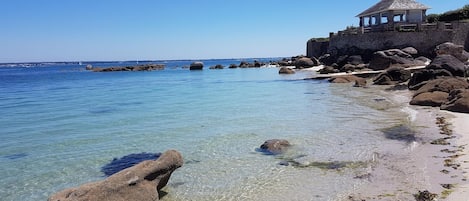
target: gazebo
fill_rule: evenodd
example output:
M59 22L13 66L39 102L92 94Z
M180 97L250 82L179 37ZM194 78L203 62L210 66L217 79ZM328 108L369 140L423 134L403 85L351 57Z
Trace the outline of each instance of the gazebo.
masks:
M381 1L356 16L360 18L360 27L365 27L370 29L373 31L383 31L394 30L396 24L414 24L418 25L426 21L426 11L431 8L414 0L381 0Z

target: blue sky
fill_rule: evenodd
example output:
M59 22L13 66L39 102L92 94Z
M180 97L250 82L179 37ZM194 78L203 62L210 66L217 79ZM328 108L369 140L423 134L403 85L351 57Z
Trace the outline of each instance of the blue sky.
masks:
M347 26L358 24L357 14L378 2L378 0L362 0L356 1L332 0L324 1L302 0L292 1L280 0L126 0L2 0L0 15L0 62L78 61L129 60L192 59L267 57L279 57L305 54L306 41L313 37L326 37L330 31L342 30ZM432 8L427 13L440 13L462 7L468 3L462 0L419 0Z

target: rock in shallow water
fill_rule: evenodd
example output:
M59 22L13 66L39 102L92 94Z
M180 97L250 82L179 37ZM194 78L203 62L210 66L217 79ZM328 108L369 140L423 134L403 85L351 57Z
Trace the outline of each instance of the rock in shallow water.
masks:
M183 160L181 154L173 149L165 152L156 160L150 160L144 161L130 168L128 168L113 175L104 180L85 184L78 187L66 189L52 195L48 200L51 201L155 201L159 200L159 193L158 191L166 185L171 175L175 170L183 165Z
M280 154L286 151L287 148L291 146L289 142L287 140L279 139L270 139L272 140L268 140L263 143L258 150L264 153L269 154L275 155L276 154Z

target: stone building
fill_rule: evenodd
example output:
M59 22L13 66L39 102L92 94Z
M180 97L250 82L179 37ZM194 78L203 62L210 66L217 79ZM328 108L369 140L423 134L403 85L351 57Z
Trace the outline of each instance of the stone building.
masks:
M426 12L430 7L427 6L413 0L381 0L381 1L364 11L357 15L360 21L359 22L360 27L368 31L382 31L395 30L396 25L403 25L411 23L417 25L426 22Z
M381 0L376 4L357 15L360 22L360 26L355 28L347 28L346 30L330 33L329 38L324 39L313 38L307 41L307 57L318 57L327 53L336 57L343 55L361 55L367 57L371 56L374 51L397 48L413 47L417 49L421 55L431 57L434 49L438 45L447 42L451 42L458 45L462 45L469 51L469 23L462 21L430 23L426 23L426 12L429 7L413 0Z

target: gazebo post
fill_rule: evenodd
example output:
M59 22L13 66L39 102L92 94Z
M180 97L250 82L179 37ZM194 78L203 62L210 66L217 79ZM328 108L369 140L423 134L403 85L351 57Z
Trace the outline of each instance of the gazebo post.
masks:
M388 13L387 19L388 21L388 30L394 30L394 11L392 10L391 9Z

